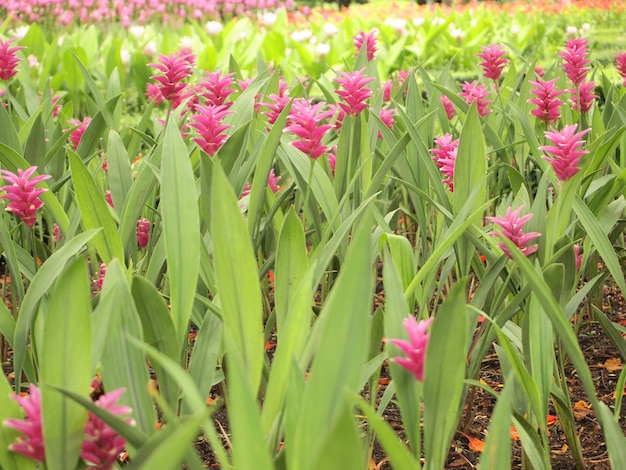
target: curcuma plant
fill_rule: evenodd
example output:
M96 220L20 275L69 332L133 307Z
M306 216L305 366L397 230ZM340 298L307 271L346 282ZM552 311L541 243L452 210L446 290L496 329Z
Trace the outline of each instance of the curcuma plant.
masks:
M577 468L586 468L565 369L573 365L605 437L608 458L615 469L626 459L620 397L610 409L598 396L590 368L577 341L580 305L584 303L625 360L624 331L593 303L593 295L608 278L623 292L625 124L624 54L617 55L613 75L594 70L588 59L591 45L582 38L571 39L544 72L533 57L513 59L510 48L493 43L476 52L473 80L454 80L449 66L434 70L419 64L389 72L385 31L354 32L337 69L299 80L281 61L255 57L252 75L235 53L218 68L210 52L164 43L163 52L150 60L134 50L132 68L101 63L80 53L79 42L95 40L88 29L69 34L62 58L50 56L50 67L60 59L62 79L33 77L21 70L35 40L0 42L0 77L4 85L0 110L0 196L6 206L0 217L0 240L6 271L0 317L4 364L11 370L0 379L0 467L10 469L206 468L196 448L205 446L213 464L225 469L366 469L376 445L395 469L440 469L447 465L455 433L466 433L477 389L488 392L495 404L478 464L482 468L511 468L514 429L522 468L551 468L548 424L558 420ZM486 356L496 357L502 372L502 388L492 388L479 379ZM391 405L399 409L404 433L400 437L383 418Z

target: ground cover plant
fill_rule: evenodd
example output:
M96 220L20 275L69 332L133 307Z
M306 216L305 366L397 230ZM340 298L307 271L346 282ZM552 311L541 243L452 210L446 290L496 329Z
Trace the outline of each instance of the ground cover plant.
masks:
M202 15L176 25L136 17L60 31L51 23L23 25L17 13L0 28L0 162L2 210L0 228L4 275L0 322L4 373L0 382L0 467L9 469L134 468L316 468L552 468L556 432L570 468L619 468L626 459L624 408L626 331L603 297L606 288L623 301L626 140L626 51L605 48L596 35L624 21L624 6L602 3L533 16L521 6L425 9L404 25L379 16L376 3L369 6L372 17L336 16L329 10L261 13L224 22ZM584 345L591 326L611 354L607 382L598 382ZM579 420L593 420L603 452L590 456ZM479 434L471 430L480 395L495 403ZM498 378L483 375L485 363L494 363Z

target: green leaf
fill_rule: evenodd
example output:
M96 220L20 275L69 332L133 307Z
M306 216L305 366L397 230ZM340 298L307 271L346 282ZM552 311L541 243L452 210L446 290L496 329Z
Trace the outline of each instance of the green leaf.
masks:
M171 313L177 333L179 348L181 348L187 335L187 331L195 294L199 271L200 231L198 205L198 199L192 166L187 153L187 148L177 127L176 119L170 119L165 131L161 172L161 203L163 234L165 241L170 290Z
M496 405L492 414L485 443L485 447L481 455L479 463L479 469L502 469L510 467L511 457L511 440L510 436L511 414L511 403L512 387L513 381L505 380L505 386L498 398Z
M132 173L130 160L123 142L119 134L112 130L109 132L108 145L106 156L108 169L108 174L112 197L115 207L123 209L126 197L133 183Z
M257 265L248 231L240 212L236 196L220 165L217 162L213 168L213 180L211 196L211 234L213 242L215 271L219 300L222 309L226 344L242 352L245 366L252 387L257 390L260 384L264 348L263 325L263 312Z
M155 430L156 415L153 403L148 388L150 378L146 365L145 355L129 342L129 335L135 338L142 339L143 335L141 323L123 269L118 261L114 260L107 268L97 314L109 316L108 330L96 332L96 334L105 336L106 340L101 358L102 374L104 385L107 390L114 390L120 388L125 388L126 392L120 399L120 403L129 406L133 411L132 415L140 429L146 434L151 435Z
M76 193L76 197L81 214L84 227L87 230L98 228L103 229L94 236L92 242L103 262L108 265L114 258L124 261L124 254L120 237L114 220L109 211L109 207L103 195L97 187L91 175L80 158L74 152L69 152L69 156L72 179Z
M451 440L455 431L464 384L465 372L466 338L466 279L453 286L448 297L439 309L432 326L426 355L424 381L424 445L427 470L442 469L449 450Z
M87 396L91 381L91 347L92 339L91 316L91 293L90 280L85 261L79 258L63 272L57 281L44 319L43 340L40 362L41 384L63 388ZM62 470L75 468L79 458L87 415L85 409L53 389L42 387L42 413L44 442L46 450L46 468Z

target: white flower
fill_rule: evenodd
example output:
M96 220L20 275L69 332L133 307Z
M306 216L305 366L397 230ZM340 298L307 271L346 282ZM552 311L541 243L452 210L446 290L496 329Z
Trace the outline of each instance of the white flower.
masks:
M277 13L267 12L262 15L260 19L263 26L270 28L276 23L277 17Z
M320 57L324 57L327 56L330 51L330 45L326 43L318 43L315 49L316 54Z
M296 42L303 42L309 40L313 37L313 33L309 30L305 29L306 30L301 30L295 31L291 34L291 38Z
M390 17L386 19L385 24L389 26L398 32L402 32L405 28L406 24L406 20L399 18L392 18Z
M520 27L516 24L512 24L510 28L510 30L511 34L515 35L519 34L520 30Z
M155 41L149 41L144 48L143 51L144 54L149 57L153 57L154 55L157 51L157 46Z
M423 17L417 17L413 19L413 24L415 27L419 27L424 24L425 21Z
M36 68L40 66L38 59L35 55L31 54L27 57L27 58L29 65L32 68Z
M25 37L29 30L29 25L22 25L24 26L17 27L14 31L14 36L17 40L21 40Z
M192 49L193 43L193 41L191 37L187 36L180 37L179 44L182 49Z
M134 36L140 38L138 37L142 37L145 31L145 27L140 25L131 25L129 29L129 33Z
M591 25L589 23L585 23L581 25L581 30L587 32L585 31L589 31L591 29Z
M334 36L339 30L337 26L335 24L327 22L322 26L322 30L325 35L331 37L329 36Z
M205 30L206 30L208 34L214 36L218 34L223 30L223 26L221 22L215 21L208 21L205 26Z
M567 26L566 30L566 34L572 36L576 35L578 32L578 31L577 27L573 26Z
M434 26L438 26L444 24L446 20L444 18L440 17L436 17L432 19L431 22Z
M60 47L61 47L64 41L64 36L59 36L57 40L57 46Z
M465 32L461 29L457 28L452 24L450 24L449 27L450 33L452 37L456 40L458 40L464 37L465 36Z
M126 65L129 63L130 59L130 53L129 51L125 49L121 49L120 52L120 57L122 64Z

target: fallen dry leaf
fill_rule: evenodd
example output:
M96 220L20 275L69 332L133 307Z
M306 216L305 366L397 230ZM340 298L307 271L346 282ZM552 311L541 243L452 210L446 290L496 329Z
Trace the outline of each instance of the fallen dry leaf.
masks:
M620 358L608 358L602 366L603 367L609 372L614 372L622 369L623 365Z

